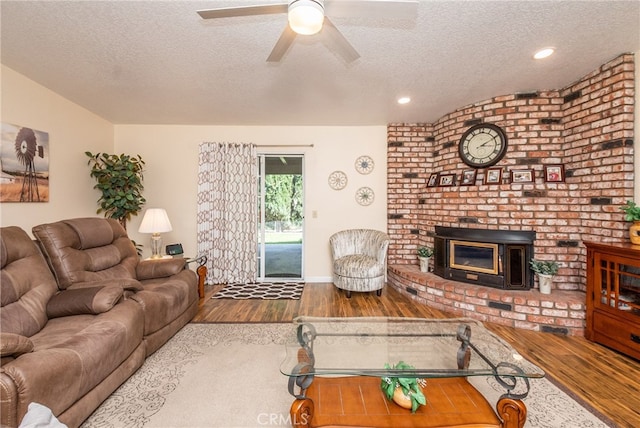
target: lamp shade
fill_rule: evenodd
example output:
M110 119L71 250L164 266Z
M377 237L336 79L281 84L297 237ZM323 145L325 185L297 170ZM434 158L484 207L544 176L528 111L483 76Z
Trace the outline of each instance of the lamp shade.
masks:
M303 35L310 35L318 33L322 28L324 17L324 9L321 0L295 0L290 3L288 10L288 19L290 28L297 33Z
M146 210L144 217L138 231L141 233L162 233L172 231L172 227L165 209L159 208L151 208Z

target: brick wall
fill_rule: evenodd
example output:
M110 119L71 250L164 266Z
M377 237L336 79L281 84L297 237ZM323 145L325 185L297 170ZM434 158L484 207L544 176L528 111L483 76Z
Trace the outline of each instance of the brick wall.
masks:
M584 293L577 291L555 291L549 295L542 294L535 290L521 291L503 290L447 280L430 273L422 273L416 265L395 265L389 266L388 279L389 284L417 303L426 305L460 317L467 317L517 328L561 334L583 336L585 328L586 307Z
M577 82L561 90L500 96L461 108L444 116L435 123L388 124L388 231L392 240L389 250L389 265L417 264L415 252L418 245L433 245L434 225L491 229L534 230L537 234L535 245L536 259L556 259L563 264L556 281L556 287L566 290L585 290L585 253L582 240L621 242L628 239L628 227L619 208L628 199L633 199L634 58L632 54L624 54L602 66ZM503 128L508 138L508 153L495 167L503 167L502 184L483 185L484 170L478 170L475 186L426 187L430 173L455 173L459 183L462 171L471 169L458 159L458 141L466 129L478 122L493 123ZM563 164L565 169L565 182L547 184L543 177L544 165ZM510 183L510 169L532 168L536 176L533 183Z

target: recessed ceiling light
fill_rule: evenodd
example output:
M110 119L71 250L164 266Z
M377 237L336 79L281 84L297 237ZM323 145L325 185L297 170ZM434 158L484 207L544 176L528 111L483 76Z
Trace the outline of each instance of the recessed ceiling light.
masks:
M537 59L542 59L548 57L554 53L555 49L553 48L545 48L538 51L534 54L534 58Z
M410 102L411 100L411 98L409 97L401 97L397 99L398 104L406 104Z

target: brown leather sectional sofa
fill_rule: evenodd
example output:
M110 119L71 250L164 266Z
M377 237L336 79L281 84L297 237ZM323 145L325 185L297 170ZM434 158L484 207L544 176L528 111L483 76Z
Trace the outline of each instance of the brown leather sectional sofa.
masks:
M48 407L60 421L71 427L79 426L102 402L142 365L146 357L153 353L195 316L198 306L198 279L194 272L186 268L184 259L140 261L133 244L120 224L114 220L101 218L79 218L35 226L32 230L35 240L19 227L0 228L0 345L1 355L0 378L0 426L17 427L33 401Z

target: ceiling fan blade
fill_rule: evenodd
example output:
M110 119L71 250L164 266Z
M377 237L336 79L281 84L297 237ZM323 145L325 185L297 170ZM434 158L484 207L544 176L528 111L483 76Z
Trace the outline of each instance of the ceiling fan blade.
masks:
M416 0L324 0L325 16L338 17L369 17L392 18L415 18L417 14L419 2Z
M334 51L344 59L348 64L358 59L360 55L344 36L331 21L330 19L325 16L322 33L326 35L330 42Z
M232 17L245 16L259 15L272 14L287 13L288 9L288 3L284 3L280 4L262 5L247 6L231 7L196 11L204 19L208 19Z
M293 42L297 34L291 29L289 25L286 26L277 42L276 43L272 51L267 59L267 62L279 62L287 51Z

